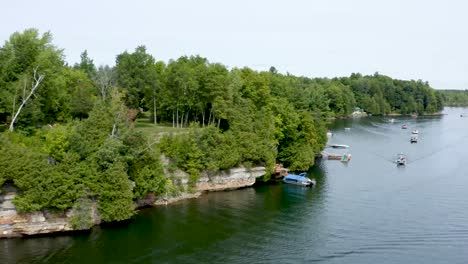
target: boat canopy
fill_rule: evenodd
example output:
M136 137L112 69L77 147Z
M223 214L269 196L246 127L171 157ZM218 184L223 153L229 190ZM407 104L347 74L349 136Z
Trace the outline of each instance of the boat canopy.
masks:
M290 180L300 182L304 182L308 180L305 176L306 176L306 174L308 173L304 172L298 175L294 174L288 174L284 179L286 180Z

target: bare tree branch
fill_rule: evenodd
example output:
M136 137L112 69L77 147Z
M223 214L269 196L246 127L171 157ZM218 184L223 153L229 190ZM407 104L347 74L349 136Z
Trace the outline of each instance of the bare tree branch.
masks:
M33 77L34 81L32 84L32 86L31 90L29 94L26 98L24 97L26 93L26 84L23 91L24 96L23 94L22 102L18 109L13 117L12 121L9 128L9 129L12 133L14 129L14 124L16 121L23 108L31 97L35 92L44 78L46 74L41 74L37 75L37 71L38 67L34 67L34 73Z

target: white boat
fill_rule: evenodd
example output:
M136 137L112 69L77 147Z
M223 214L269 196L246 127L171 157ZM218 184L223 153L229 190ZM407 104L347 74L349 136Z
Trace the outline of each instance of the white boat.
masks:
M340 144L333 144L329 146L332 148L334 148L345 149L350 147L348 145Z
M410 141L412 143L417 143L418 141L418 136L416 135L412 135Z
M395 122L395 118L394 120L393 118L389 120L389 123L394 123Z
M414 130L413 129L412 134L419 134L419 131L418 130Z
M351 128L347 127L345 127L344 130L346 131L350 131Z
M283 178L283 182L285 183L303 186L311 187L315 185L316 184L315 180L311 180L310 178L306 177L307 173L305 172L303 172L298 175L294 174L289 174Z
M329 129L327 132L327 137L332 137L333 134L332 133Z

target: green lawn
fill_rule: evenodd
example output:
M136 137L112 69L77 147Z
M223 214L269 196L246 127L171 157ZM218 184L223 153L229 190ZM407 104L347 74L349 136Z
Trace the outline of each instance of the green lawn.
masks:
M179 133L188 131L188 128L176 128L172 127L172 123L159 123L156 125L152 123L149 122L148 119L140 118L142 119L137 119L135 122L135 127L137 131L140 131L150 138L158 140L162 136L160 135L171 133Z

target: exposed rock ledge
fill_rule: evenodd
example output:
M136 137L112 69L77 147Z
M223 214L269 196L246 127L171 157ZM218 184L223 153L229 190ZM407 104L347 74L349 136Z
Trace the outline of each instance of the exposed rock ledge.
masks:
M61 213L52 213L45 211L30 213L18 213L12 201L16 195L16 190L10 186L4 186L0 198L0 238L18 237L30 235L35 235L70 231L74 230L70 219L73 214L71 210ZM195 186L195 193L184 193L176 197L171 197L167 198L159 197L152 205L165 205L182 200L193 198L197 198L203 192L229 190L251 186L255 183L255 179L264 175L266 171L264 167L255 167L250 169L244 168L235 168L228 171L213 175L204 174L197 182ZM100 223L99 217L96 214L96 206L92 207L93 220L96 225ZM182 184L187 184L188 179L187 175L181 174L179 176Z

